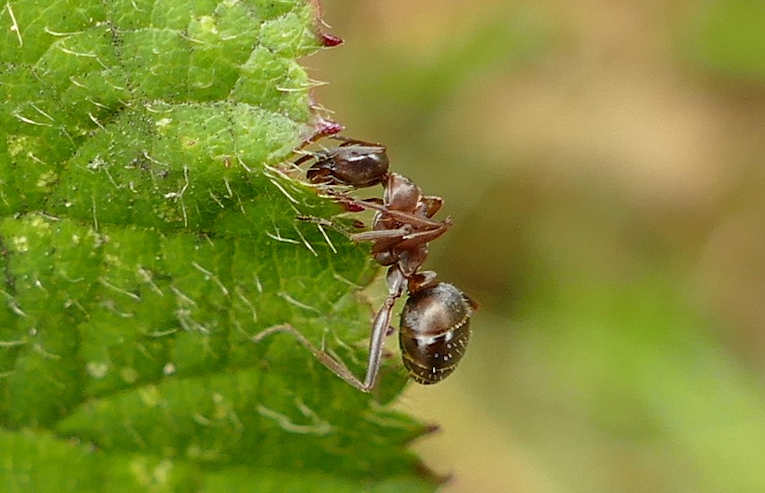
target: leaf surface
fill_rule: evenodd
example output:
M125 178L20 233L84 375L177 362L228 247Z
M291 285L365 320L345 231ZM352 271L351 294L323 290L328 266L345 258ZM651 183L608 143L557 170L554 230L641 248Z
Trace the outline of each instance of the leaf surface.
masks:
M352 388L325 369L289 335L274 335L255 343L253 337L268 327L289 322L318 345L324 340L360 374L371 309L356 292L371 281L376 271L366 248L352 245L342 233L295 219L299 216L333 218L340 209L279 167L294 157L293 149L320 130L308 92L312 83L297 59L320 48L315 4L306 1L58 0L7 2L0 12L0 244L3 273L0 316L0 491L432 491L435 483L417 470L418 460L404 446L427 430L423 425L382 405L399 393L405 379L399 374L385 374L377 400Z

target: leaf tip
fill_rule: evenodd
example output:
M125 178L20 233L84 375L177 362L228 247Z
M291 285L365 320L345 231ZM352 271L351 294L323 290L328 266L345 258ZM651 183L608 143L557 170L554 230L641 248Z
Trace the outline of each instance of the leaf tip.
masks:
M419 439L433 434L441 431L441 427L439 425L432 423L420 425L418 429L409 440L409 444Z
M439 486L443 486L453 481L454 475L450 473L438 473L421 461L418 461L415 467L417 474L424 478L428 482L435 484Z
M315 142L325 137L337 134L343 131L345 128L342 124L326 118L320 115L315 112L315 117L309 131L308 135L304 137L304 145Z
M341 124L332 120L321 117L316 120L315 126L315 131L314 138L324 137L336 134L342 131L345 127Z
M315 30L321 45L328 48L337 46L343 44L344 40L342 38L326 32L321 29L321 26L328 28L332 27L326 22L325 22L322 16L321 0L311 0L316 12L316 20L319 27Z

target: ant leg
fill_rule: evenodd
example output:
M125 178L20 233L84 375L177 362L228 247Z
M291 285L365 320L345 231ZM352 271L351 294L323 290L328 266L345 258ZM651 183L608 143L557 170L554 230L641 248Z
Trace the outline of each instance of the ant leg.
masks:
M391 313L396 300L402 295L405 279L397 268L393 267L388 272L389 294L384 303L375 316L369 346L369 355L366 376L362 383L346 366L324 351L315 346L297 330L288 324L279 325L266 329L252 338L253 342L259 342L267 336L280 332L286 332L291 334L316 357L318 361L346 382L361 391L368 392L374 387L380 367L385 337L389 332Z
M342 363L323 350L318 348L314 345L296 329L288 324L284 324L268 328L253 337L252 341L256 343L273 334L281 332L285 332L294 336L298 341L302 345L312 353L317 360L346 382L360 390L365 391L370 390L364 388L364 384Z
M388 251L402 243L402 241L412 236L412 227L406 224L404 227L395 229L381 230L373 230L349 235L350 239L355 242L368 241L374 242L371 251L373 255Z
M411 233L411 227L404 227L396 229L380 230L375 230L352 234L350 237L354 242L373 241L384 240L395 240L396 243Z
M374 201L357 200L344 194L334 193L327 191L327 195L342 204L346 204L367 209L373 209L400 221L410 225L415 226L438 228L445 224L450 225L452 221L448 218L444 221L438 221L404 212L395 210L379 204Z
M333 221L329 220L325 218L307 215L299 215L295 217L300 221L308 222L324 226L328 226L328 227L340 229L340 227Z
M327 227L341 234L347 238L351 239L352 235L351 230L354 228L365 228L365 223L353 221L350 225L343 224L323 218L309 215L299 215L295 218L302 222L315 224L320 231L325 235L323 228Z
M444 234L448 229L450 223L443 223L439 227L429 230L412 233L410 228L405 227L387 230L375 230L348 235L353 242L370 241L376 242L371 249L373 254L380 253L394 247L401 250L404 250L421 245L426 244Z
M368 391L374 387L380 366L385 337L390 326L391 315L395 302L402 294L404 288L405 278L402 272L395 265L388 270L387 279L389 289L389 293L387 298L375 317L370 338L368 366L362 390Z
M296 166L300 166L303 163L311 159L315 159L315 156L311 154L306 154L295 161L292 163Z
M402 249L407 249L430 242L444 234L448 228L448 224L444 223L441 227L430 230L408 234L402 237L400 242L396 243L396 247Z

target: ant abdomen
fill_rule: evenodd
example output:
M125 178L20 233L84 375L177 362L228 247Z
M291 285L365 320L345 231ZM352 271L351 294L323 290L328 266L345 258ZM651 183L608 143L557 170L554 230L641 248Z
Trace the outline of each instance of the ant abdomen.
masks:
M470 318L476 307L475 303L457 288L450 284L441 282L422 288L410 295L401 314L399 340L404 364L412 378L420 384L435 384L452 373L464 353L470 337Z

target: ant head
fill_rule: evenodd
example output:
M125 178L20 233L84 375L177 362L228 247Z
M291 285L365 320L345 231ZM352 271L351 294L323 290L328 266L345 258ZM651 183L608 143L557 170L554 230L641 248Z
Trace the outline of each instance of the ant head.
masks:
M325 183L347 185L359 188L373 186L387 180L389 163L385 147L381 146L354 144L336 148L319 154L317 160L307 171L306 175L308 180L313 183Z

